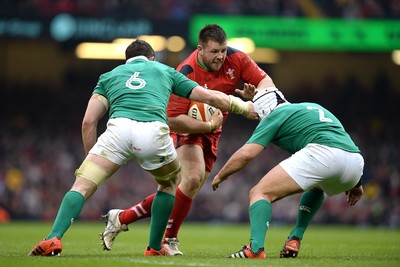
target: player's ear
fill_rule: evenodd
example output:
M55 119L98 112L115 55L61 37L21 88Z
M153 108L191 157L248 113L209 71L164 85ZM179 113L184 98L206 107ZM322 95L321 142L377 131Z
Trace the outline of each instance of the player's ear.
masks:
M202 50L204 49L202 47L199 43L197 46L197 50L201 51Z

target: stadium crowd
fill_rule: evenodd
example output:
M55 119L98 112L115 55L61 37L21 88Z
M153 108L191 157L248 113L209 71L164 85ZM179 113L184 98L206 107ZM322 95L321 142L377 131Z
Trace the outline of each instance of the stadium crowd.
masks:
M68 84L58 90L48 88L43 84L15 85L0 81L1 114L0 127L0 221L24 219L36 219L53 220L64 192L74 183L74 172L84 157L81 135L81 121L94 83L88 84L87 78L66 73ZM300 84L295 88L281 88L291 102L310 101L320 103L337 115L359 146L365 159L365 170L363 178L365 195L357 206L348 208L343 195L325 199L324 206L316 216L316 223L400 227L400 125L398 121L396 106L400 99L400 95L383 73L375 78L376 83L365 89L355 77L349 76L346 82L342 83L328 76L323 84ZM271 0L176 0L156 1L134 0L62 0L58 1L40 0L0 0L0 16L37 16L50 17L62 12L85 16L145 17L150 19L186 21L192 15L201 13L239 15L243 14L294 17L368 18L400 18L400 0L337 0L333 1L315 0L310 1L290 0L285 1ZM225 222L243 222L248 220L248 191L259 179L266 168L265 161L255 161L220 188L217 193L212 191L209 180L194 202L187 220ZM156 182L136 164L131 162L121 168L112 180L106 182L98 194L89 200L81 214L81 219L98 220L100 215L113 208L127 208L152 193ZM257 124L231 114L226 125L220 144L220 149L214 171L218 170L231 154L246 141ZM299 196L293 196L274 204L273 223L292 223L296 218ZM287 156L281 149L271 146L265 152L271 167Z
M139 0L63 0L56 1L42 0L25 0L21 1L7 0L0 0L1 8L0 15L15 14L22 16L52 16L56 14L65 12L81 16L105 16L128 17L145 17L150 19L165 20L185 20L195 14L203 13L201 14L254 15L259 15L293 17L303 16L312 17L357 18L400 18L400 3L396 0L337 0L333 1L317 0L308 1L292 0L278 1L280 0L157 0L153 1Z
M53 220L63 193L74 181L73 173L84 156L80 132L83 114L92 86L82 81L86 89L53 91L44 89L39 85L20 88L12 87L2 84L2 118L0 122L0 212L0 220L7 220L7 213L12 220L23 219L36 219ZM348 77L347 82L340 84L334 79L327 77L324 83L316 85L304 84L286 91L286 95L292 102L311 101L320 103L333 111L341 120L360 148L365 159L365 171L363 177L365 194L359 204L349 208L344 200L344 195L325 198L324 207L316 217L316 224L350 224L366 226L379 226L400 227L400 142L398 138L400 131L396 109L396 105L400 100L400 95L394 89L384 74L377 76L370 88L364 88L355 77ZM254 162L222 186L217 193L212 191L209 180L198 196L189 215L188 220L218 222L244 222L248 220L248 192L265 171L265 160ZM129 208L131 203L139 202L152 191L155 185L153 180L136 163L128 163L119 170L115 178L107 182L100 188L100 192L87 202L80 219L98 220L100 215L112 208ZM230 155L247 140L257 123L253 121L248 121L236 115L230 115L220 145L219 156L214 171L218 170ZM296 217L298 196L293 196L274 204L274 223L292 223ZM287 156L282 150L271 145L265 152L271 167ZM3 101L7 99L18 99L18 109L14 101Z

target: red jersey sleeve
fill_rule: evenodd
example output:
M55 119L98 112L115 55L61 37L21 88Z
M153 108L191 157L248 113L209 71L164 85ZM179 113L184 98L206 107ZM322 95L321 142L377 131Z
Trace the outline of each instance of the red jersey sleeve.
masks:
M170 117L176 117L179 115L183 114L187 114L189 109L190 103L191 102L189 99L172 94L169 101L167 109L167 116ZM194 79L193 65L196 59L196 55L197 53L195 49L189 57L180 64L179 63L178 67L175 69L180 72L188 78L194 81L196 81L196 79Z
M240 52L240 57L241 67L242 73L241 78L244 82L253 84L253 85L257 86L261 80L268 76L266 72L259 67L254 60L253 60L246 54L242 52Z

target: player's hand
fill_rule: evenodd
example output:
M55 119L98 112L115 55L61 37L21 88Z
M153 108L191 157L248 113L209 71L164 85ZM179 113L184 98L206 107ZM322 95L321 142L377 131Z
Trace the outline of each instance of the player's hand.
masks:
M347 196L347 201L351 206L356 204L360 199L363 193L363 187L361 186L357 187L355 187L350 190L345 192L348 197Z
M250 101L245 102L249 105L249 112L246 116L247 119L254 120L259 120L259 116L257 112L255 112L253 103L254 102Z
M235 89L235 92L239 95L244 99L248 100L252 100L255 95L256 95L257 91L255 86L251 84L245 83L244 84L243 90L237 89Z
M224 181L224 180L219 177L221 176L216 175L213 180L211 185L213 190L213 191L217 191L215 190L220 186L218 185Z
M213 132L219 128L220 128L223 122L223 114L220 109L216 109L214 113L212 115L210 120L211 124L211 127L210 132Z

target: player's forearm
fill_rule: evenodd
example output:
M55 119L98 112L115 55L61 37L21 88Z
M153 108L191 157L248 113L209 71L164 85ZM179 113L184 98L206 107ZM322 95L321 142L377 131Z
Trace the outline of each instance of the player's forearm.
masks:
M82 139L85 152L86 156L90 150L94 145L96 143L97 135L97 125L91 125L83 124L82 129Z
M230 176L239 171L246 166L248 162L249 162L247 158L242 156L240 152L236 152L235 154L231 156L231 157L221 169L218 173L217 176L222 180L226 180Z
M97 127L98 123L102 117L106 114L108 108L107 105L108 101L104 97L94 93L89 101L82 123L82 136L85 153L88 154L89 150L93 147L96 142L97 136Z
M260 81L258 85L257 86L256 85L257 89L262 89L270 87L277 87L274 84L272 79L268 76L266 77Z
M226 163L218 173L218 175L222 178L227 179L227 177L237 172L242 169L251 161L264 150L264 146L257 144L253 143L249 143L244 145L232 155Z
M229 95L229 96L221 92L217 91L212 91L213 95L208 104L224 111L227 111L232 113L239 114L245 116L249 113L250 110L249 103L244 101L238 97L232 96L234 95Z
M223 111L227 111L245 116L249 113L250 110L249 103L245 102L239 98L231 95L229 96L221 92L213 90L208 90L200 86L195 87L190 95L190 100L193 100L206 103Z
M171 130L176 131L174 132L189 133L201 133L210 132L210 126L208 122L205 122L194 119L186 115L183 114L176 117L169 117L168 120L168 124Z

